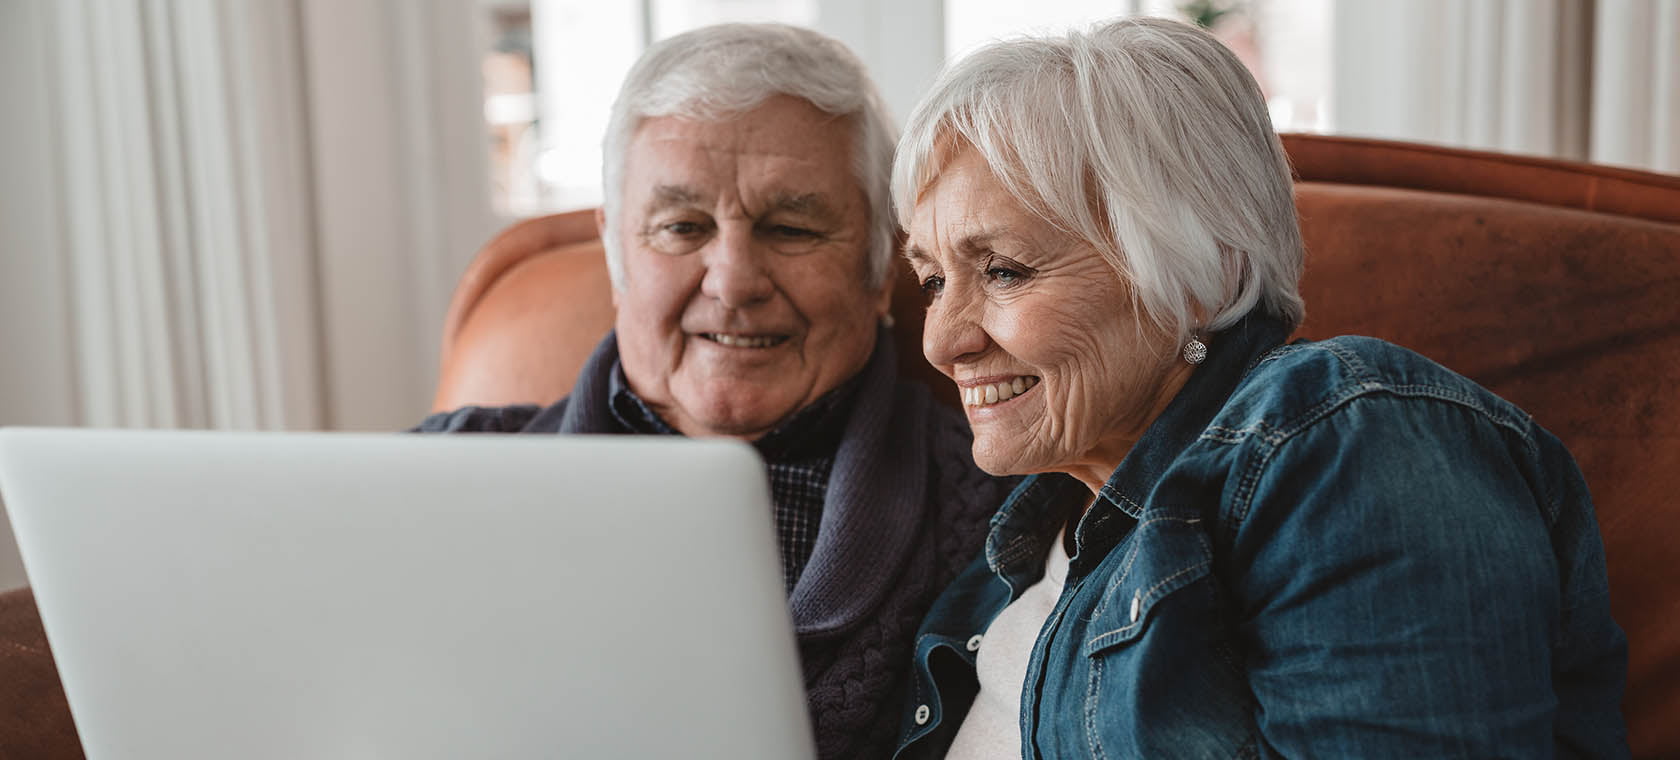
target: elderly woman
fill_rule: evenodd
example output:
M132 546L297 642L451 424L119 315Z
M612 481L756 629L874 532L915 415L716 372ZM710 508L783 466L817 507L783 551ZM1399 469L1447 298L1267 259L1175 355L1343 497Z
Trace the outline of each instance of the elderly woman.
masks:
M1137 18L1061 38L997 43L948 69L909 121L894 169L895 200L910 237L907 254L929 298L924 353L960 388L980 467L995 474L1031 474L995 515L983 554L945 591L920 630L899 758L1625 756L1619 708L1626 644L1608 609L1604 559L1587 490L1567 450L1518 408L1422 357L1378 340L1354 337L1284 345L1304 311L1296 289L1303 259L1286 160L1257 86L1234 56L1204 32L1175 22Z

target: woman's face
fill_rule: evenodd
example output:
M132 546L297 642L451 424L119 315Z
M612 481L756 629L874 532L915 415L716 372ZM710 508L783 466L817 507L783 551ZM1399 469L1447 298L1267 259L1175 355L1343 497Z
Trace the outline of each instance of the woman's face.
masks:
M908 257L930 300L923 343L927 360L958 384L974 434L973 456L980 467L996 475L1066 471L1098 489L1188 376L1191 366L1176 361L1171 338L1138 317L1124 282L1094 248L1025 210L997 180L978 152L966 146L953 158L917 202L909 226Z

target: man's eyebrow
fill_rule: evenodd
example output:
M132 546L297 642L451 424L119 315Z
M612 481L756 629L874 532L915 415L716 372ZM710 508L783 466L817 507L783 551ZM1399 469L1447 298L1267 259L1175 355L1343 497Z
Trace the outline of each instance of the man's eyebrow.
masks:
M674 207L698 205L702 203L702 196L691 187L680 185L658 185L653 188L647 208L651 210Z
M816 193L808 193L798 194L787 193L773 195L769 205L772 210L779 210L825 217L833 217L838 215L833 206L824 194Z

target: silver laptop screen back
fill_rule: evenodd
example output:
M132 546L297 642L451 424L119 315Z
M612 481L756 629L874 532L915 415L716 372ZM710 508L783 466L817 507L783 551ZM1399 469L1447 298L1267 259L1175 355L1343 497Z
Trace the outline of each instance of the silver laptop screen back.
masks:
M810 757L812 747L791 626L779 575L763 467L743 444L648 438L118 432L0 430L0 484L74 715L89 758Z

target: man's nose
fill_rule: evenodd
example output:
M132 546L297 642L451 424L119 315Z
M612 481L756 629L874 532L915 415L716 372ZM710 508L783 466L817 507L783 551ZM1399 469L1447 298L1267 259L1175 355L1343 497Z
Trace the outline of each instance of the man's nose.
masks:
M773 253L757 240L750 225L723 225L706 252L706 271L702 284L702 292L707 296L716 299L729 308L742 308L768 299L775 289L769 270Z
M949 288L930 302L924 325L923 349L926 359L937 368L948 371L951 366L983 353L991 341L980 320L982 309L976 298L965 298L961 292Z

